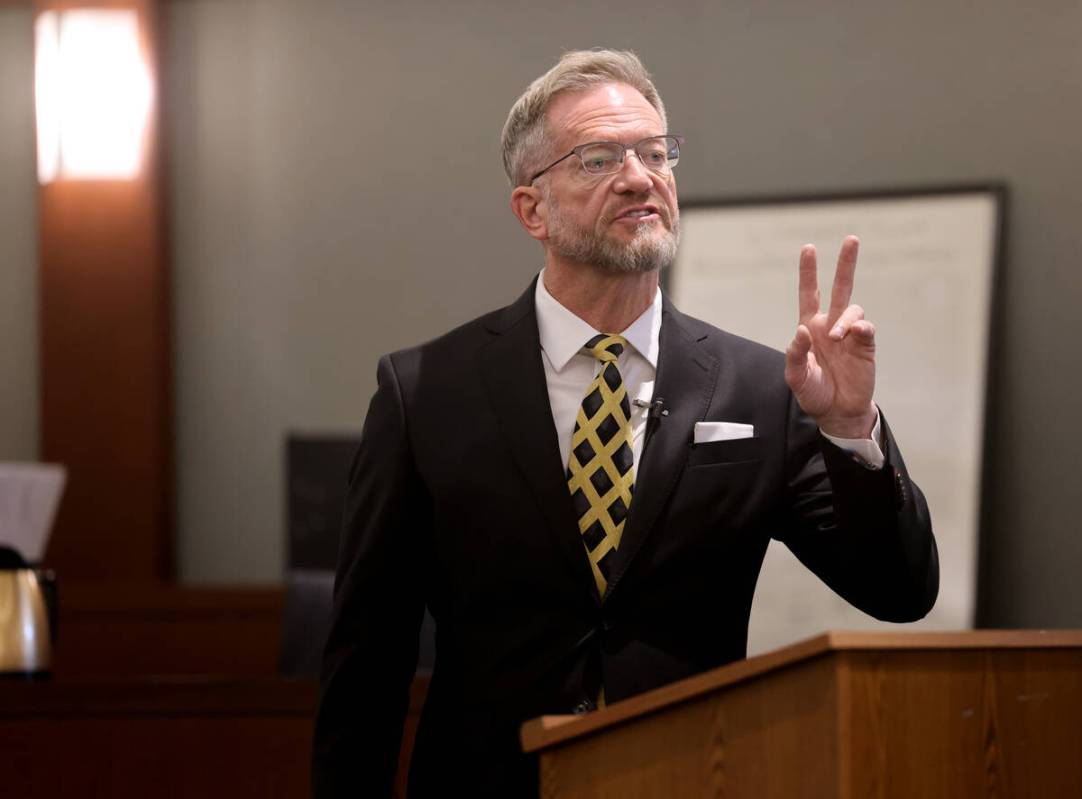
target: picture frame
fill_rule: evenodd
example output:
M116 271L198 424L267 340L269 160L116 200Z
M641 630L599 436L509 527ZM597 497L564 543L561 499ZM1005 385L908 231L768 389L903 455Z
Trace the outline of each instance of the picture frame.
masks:
M852 302L862 305L877 329L877 382L875 399L900 445L910 473L927 498L940 555L940 595L934 610L915 626L927 629L965 629L973 626L976 610L979 541L989 445L986 429L995 336L999 328L999 292L1005 248L1006 185L997 183L695 200L681 204L681 242L676 262L665 278L665 289L678 309L731 332L784 351L797 326L798 257L802 244L817 245L819 289L827 304L840 243L848 233L861 238ZM784 546L773 540L768 551L751 611L749 656L831 629L874 629L890 627L854 609L811 574Z

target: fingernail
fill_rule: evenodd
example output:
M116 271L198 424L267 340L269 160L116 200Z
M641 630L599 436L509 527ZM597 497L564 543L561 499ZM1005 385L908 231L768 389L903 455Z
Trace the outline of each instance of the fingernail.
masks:
M835 327L830 331L830 336L835 339L841 339L843 331L840 325Z

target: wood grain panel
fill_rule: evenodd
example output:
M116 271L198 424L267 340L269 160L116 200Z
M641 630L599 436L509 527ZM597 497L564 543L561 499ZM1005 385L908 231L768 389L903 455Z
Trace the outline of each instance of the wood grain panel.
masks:
M192 588L166 584L139 584L61 583L59 592L60 610L53 669L56 678L140 676L151 674L227 674L276 675L284 604L283 590L277 587L227 588Z
M540 760L542 795L548 798L624 797L693 796L772 799L834 797L837 780L836 736L821 731L834 729L836 693L832 662L822 657L800 668L783 669L742 684L741 690L704 697L637 719L634 724L612 726L605 734L579 739L562 747L543 751Z
M0 757L5 770L0 795L25 798L229 797L307 797L312 725L317 689L315 681L249 676L189 676L104 678L26 682L0 680ZM417 723L428 685L427 677L413 681L394 796L405 796L407 769Z
M847 651L884 651L898 649L964 650L969 649L1082 648L1082 630L980 630L961 632L927 632L913 633L830 631L767 653L731 663L686 679L648 691L584 716L544 716L528 721L521 726L521 739L524 750L530 752L580 736L589 735L664 708L738 684L777 669L811 659L828 652Z
M908 797L1082 797L1082 653L1076 650L971 650L959 652L894 652L889 655L848 653L852 666L853 715L850 742L854 764L852 795L885 799Z
M822 797L897 799L1082 796L1082 631L980 631L956 633L830 633L618 702L585 717L543 717L522 725L523 747L539 753L543 795L565 797L625 796Z
M185 680L138 680L24 685L0 684L0 749L4 754L4 795L29 799L64 797L123 799L138 797L294 797L307 795L314 684L269 679L255 681L204 678Z

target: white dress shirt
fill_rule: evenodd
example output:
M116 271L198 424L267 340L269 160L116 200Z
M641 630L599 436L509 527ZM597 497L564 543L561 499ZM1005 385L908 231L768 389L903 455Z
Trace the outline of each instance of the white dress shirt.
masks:
M595 335L614 331L598 331L558 302L546 289L543 269L536 283L535 301L543 363L549 398L563 465L567 464L577 414L588 387L600 370L601 361L580 350ZM653 396L657 368L662 311L662 296L659 288L652 304L620 334L630 343L616 360L631 404L634 464L637 469L642 451L647 421L647 408L636 406L635 400L649 404ZM880 427L878 416L870 439L855 440L826 436L829 440L850 453L869 468L880 469L885 459L878 444Z

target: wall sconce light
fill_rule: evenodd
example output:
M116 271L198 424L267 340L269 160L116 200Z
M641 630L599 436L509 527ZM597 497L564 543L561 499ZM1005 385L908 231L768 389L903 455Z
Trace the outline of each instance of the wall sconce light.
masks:
M80 9L42 12L35 21L35 69L39 181L42 185L58 179L132 179L139 174L144 158L146 134L153 97L153 83L141 43L138 15L134 10Z

